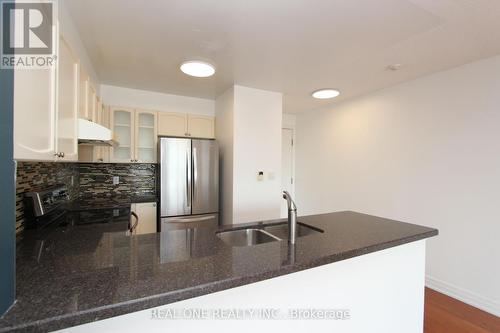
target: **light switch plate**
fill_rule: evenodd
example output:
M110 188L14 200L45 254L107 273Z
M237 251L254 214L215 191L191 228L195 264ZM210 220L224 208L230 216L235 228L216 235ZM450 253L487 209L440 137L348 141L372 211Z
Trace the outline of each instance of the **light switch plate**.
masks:
M268 172L268 179L270 180L274 180L275 178L275 172Z
M113 185L118 185L119 183L119 176L113 176L112 179Z

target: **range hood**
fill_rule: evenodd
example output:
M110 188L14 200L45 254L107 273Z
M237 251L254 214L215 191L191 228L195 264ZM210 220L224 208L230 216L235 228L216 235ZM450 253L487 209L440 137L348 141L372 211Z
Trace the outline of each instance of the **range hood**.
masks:
M113 137L113 134L111 130L103 126L85 119L78 119L78 144L82 145L107 146L112 146L116 144L116 142Z

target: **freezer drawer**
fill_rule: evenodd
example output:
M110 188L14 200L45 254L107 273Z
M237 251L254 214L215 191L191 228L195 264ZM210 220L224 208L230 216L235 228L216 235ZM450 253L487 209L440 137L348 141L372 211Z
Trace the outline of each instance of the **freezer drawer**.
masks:
M216 228L218 225L218 214L206 214L202 215L195 215L187 216L171 217L161 218L161 224L160 224L162 232L175 230L188 229L198 228L203 227L211 227Z

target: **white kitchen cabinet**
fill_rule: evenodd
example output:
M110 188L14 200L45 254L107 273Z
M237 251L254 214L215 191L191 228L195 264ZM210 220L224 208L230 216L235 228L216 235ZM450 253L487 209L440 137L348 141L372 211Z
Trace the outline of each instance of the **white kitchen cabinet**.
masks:
M54 67L50 69L38 69L34 70L18 69L14 70L14 159L19 160L30 160L51 161L55 159L54 155L56 151L55 134L56 130L55 125L56 109L55 105L56 101L56 72Z
M156 163L157 135L157 115L156 111L138 110L128 108L112 107L110 112L111 116L111 126L118 144L110 149L111 158L111 162L126 163Z
M137 162L148 163L156 163L157 145L157 113L153 111L140 110L136 110L135 115L135 157Z
M198 138L214 138L214 117L188 114L188 136Z
M97 123L107 128L110 128L110 121L109 108L104 106L99 98L97 98L96 103L96 111ZM93 160L96 162L105 163L109 163L110 159L110 147L106 146L95 146L94 149Z
M187 123L188 119L186 114L178 113L162 112L158 112L158 135L169 136L179 136L181 137L188 136L187 127Z
M78 135L77 124L78 102L78 81L79 61L66 42L61 38L59 44L57 94L56 141L56 152L58 152L58 159L66 161L78 161Z
M79 112L78 117L84 119L91 120L88 110L88 97L89 93L90 81L89 77L83 67L80 67L79 84Z
M193 137L202 138L214 138L214 117L200 115L186 114L181 113L159 112L158 115L158 135L165 136Z
M108 146L78 145L78 161L86 163L110 163L110 147ZM110 115L109 108L104 106L101 101L99 97L96 97L95 115L97 123L107 128L110 128Z
M131 218L130 225L135 227L132 234L138 234L157 233L157 218L156 203L135 203L131 205Z
M87 106L88 110L87 111L88 119L94 122L98 123L98 118L97 113L98 115L97 104L97 97L96 92L94 88L89 81L88 87L88 91L87 100L88 98Z
M129 163L134 161L133 140L134 142L134 110L129 108L111 107L111 121L113 133L118 144L110 149L111 151L111 161L116 162Z
M76 161L78 156L77 149L77 125L78 81L79 61L68 45L62 38L57 40L58 58L57 65L49 69L15 70L14 87L14 159L19 160L54 161Z

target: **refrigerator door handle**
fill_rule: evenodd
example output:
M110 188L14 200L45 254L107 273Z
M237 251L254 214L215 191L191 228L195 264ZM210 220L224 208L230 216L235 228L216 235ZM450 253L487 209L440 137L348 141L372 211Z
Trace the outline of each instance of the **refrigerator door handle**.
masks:
M186 152L186 198L187 208L191 208L192 203L191 192L191 187L192 189L191 182L191 169L189 152Z
M192 151L193 149L193 187L196 189L197 185L198 176L197 165L197 151L196 147L193 146ZM192 197L193 203L195 200L195 196L196 190L194 190L193 189Z
M171 223L185 223L198 222L208 220L212 220L214 219L214 215L210 215L210 216L197 217L191 218L168 218L168 222Z

